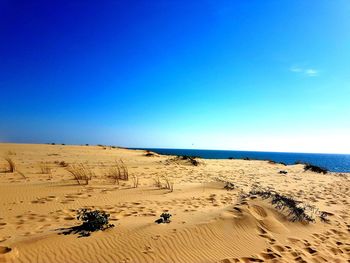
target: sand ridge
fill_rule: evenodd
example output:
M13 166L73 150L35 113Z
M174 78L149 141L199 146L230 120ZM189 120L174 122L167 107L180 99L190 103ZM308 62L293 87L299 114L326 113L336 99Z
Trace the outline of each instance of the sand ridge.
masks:
M4 158L0 158L0 262L348 262L350 258L350 199L349 176L345 174L330 173L325 175L304 171L302 165L285 166L264 161L224 160L210 160L200 159L197 167L189 162L158 154L146 156L146 151L97 146L39 145L23 144L0 144L0 156L9 156L16 164L16 172L6 172L8 165ZM248 192L254 184L272 188L280 192L316 206L328 214L329 222L317 221L311 224L289 221L286 215L275 209L268 201L258 198L242 200L242 192ZM78 225L76 218L77 210L84 207L98 209L108 212L115 227L94 233L90 237L79 238L75 235L62 235L60 229ZM105 174L115 161L121 158L127 166L130 174L139 177L139 185L135 189L131 179L114 184ZM96 174L87 185L78 185L67 170L64 164L83 163ZM174 192L156 187L154 182L157 178L170 180L174 185ZM162 212L172 213L171 223L158 225L154 222ZM231 181L236 188L232 190L224 189L225 181ZM43 173L42 163L49 168L50 173ZM284 169L288 174L279 174Z

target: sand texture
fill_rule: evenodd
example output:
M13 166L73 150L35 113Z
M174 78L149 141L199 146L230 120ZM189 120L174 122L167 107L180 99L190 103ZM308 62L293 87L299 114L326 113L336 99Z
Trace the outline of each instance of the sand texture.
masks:
M0 144L0 262L86 262L223 262L350 262L350 174L305 172L302 165L285 166L264 161L230 160L209 160L199 159L199 165L195 166L190 161L157 154L146 156L146 151L97 146L36 145L24 144ZM285 210L278 209L267 199L247 195L253 185L274 189L278 192L314 206L326 213L328 220L324 222L315 214L315 223L292 222ZM82 223L76 219L77 210L83 207L102 210L110 214L110 221L115 227L91 233L89 237L80 237L78 233L61 234ZM80 162L94 174L88 185L79 185L66 168ZM119 179L119 183L106 175L120 158L129 170L129 181ZM171 223L159 224L154 223L164 211L172 214ZM9 157L15 164L15 171L11 171L5 157ZM226 182L231 182L235 189L225 189ZM167 180L173 191L164 188ZM279 174L282 169L288 174Z

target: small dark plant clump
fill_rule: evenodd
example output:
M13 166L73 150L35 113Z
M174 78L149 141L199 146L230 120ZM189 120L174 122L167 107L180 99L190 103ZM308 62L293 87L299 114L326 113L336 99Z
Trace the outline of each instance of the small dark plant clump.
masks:
M66 235L71 233L75 234L78 233L80 238L81 237L86 237L91 235L91 232L93 232L101 230L103 231L114 226L113 224L109 224L109 217L111 216L103 211L96 210L92 210L84 208L85 209L80 209L77 214L77 219L83 222L81 225L77 226L67 229L62 233Z
M319 216L321 221L324 222L329 222L329 219L327 218L328 214L329 216L330 214L324 211L320 211Z
M62 167L67 167L68 165L69 164L64 161L61 161L57 164L60 165Z
M150 151L145 151L147 152L143 155L147 157L151 157L155 155L155 154Z
M287 174L288 172L284 170L282 170L278 172L280 173L278 174Z
M170 222L170 217L173 216L169 213L163 213L159 216L161 217L154 222L159 224L163 223L170 223L171 221Z
M287 164L283 162L278 162L271 160L267 160L269 164L280 164L286 166L287 166Z
M190 156L184 155L183 156L179 156L180 159L183 160L188 160L192 165L197 166L199 165L199 162L195 159L198 157L194 156Z
M307 171L309 170L313 172L327 174L328 170L324 168L314 165L307 163L306 163L304 167L304 170Z
M224 189L229 190L227 191L234 190L235 189L235 185L233 183L226 181L225 184Z

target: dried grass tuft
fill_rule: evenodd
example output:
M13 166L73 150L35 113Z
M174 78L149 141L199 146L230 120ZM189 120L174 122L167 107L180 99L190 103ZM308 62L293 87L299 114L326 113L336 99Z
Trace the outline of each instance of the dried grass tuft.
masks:
M105 174L106 177L109 178L113 179L114 183L115 184L119 184L119 180L128 181L129 179L129 174L128 169L124 162L121 160L116 160L114 165L109 168Z
M137 188L139 184L139 177L135 175L132 175L132 180L134 189L135 188Z
M16 165L12 158L11 158L7 156L8 157L3 158L7 161L8 165L8 169L7 172L12 173L14 173L16 170Z
M52 171L48 164L43 162L44 163L40 163L40 170L42 174L51 174L51 170Z
M93 171L85 165L81 163L77 164L74 164L70 165L65 169L70 173L71 173L78 184L81 185L83 184L88 185L90 180L91 180L94 175Z

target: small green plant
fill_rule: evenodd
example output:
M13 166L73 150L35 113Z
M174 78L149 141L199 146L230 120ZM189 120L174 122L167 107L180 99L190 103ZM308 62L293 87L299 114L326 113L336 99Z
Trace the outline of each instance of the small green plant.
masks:
M113 224L109 224L109 217L111 216L103 211L96 210L92 210L84 208L84 209L79 210L77 215L77 219L83 221L82 227L83 229L91 232L99 230L104 230L106 229L114 226Z
M93 210L85 208L83 209L79 209L77 215L77 219L83 222L81 225L69 228L70 229L66 229L61 233L66 235L71 233L75 234L78 233L80 238L81 237L86 237L91 235L91 232L99 231L103 231L109 228L114 227L114 225L109 223L109 219L110 215L104 212L105 211Z
M154 222L159 224L163 223L170 223L171 221L170 222L170 217L173 216L169 213L163 213L159 216L161 217Z
M304 167L304 170L307 171L309 170L313 172L327 174L328 170L324 168L314 165L307 163L306 163Z
M234 190L235 189L235 185L231 182L227 181L225 183L224 189L229 190L227 191Z

